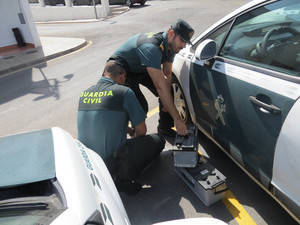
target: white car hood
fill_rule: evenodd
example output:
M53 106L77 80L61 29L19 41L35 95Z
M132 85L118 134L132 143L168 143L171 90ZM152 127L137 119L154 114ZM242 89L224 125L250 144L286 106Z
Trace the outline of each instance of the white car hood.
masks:
M220 220L213 218L206 218L202 217L204 218L199 218L181 219L177 220L169 221L158 223L152 224L155 225L226 225L228 224Z

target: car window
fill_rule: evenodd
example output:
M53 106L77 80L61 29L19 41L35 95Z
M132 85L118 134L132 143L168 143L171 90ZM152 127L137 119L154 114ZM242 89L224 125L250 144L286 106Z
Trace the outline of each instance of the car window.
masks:
M263 6L252 11L248 12L237 18L219 54L224 57L240 61L292 75L296 76L300 76L300 0L283 0L267 5Z
M213 33L208 36L207 38L210 39L214 40L216 42L217 48L217 52L218 52L221 46L223 40L230 27L231 23L229 23L225 25L220 28Z
M204 40L209 39L211 39L215 41L217 46L217 52L218 52L221 46L223 40L225 36L229 29L232 22L232 21L228 23L227 24L220 27L216 30L214 31L203 39L202 39L197 43L193 46L193 49L196 49L200 43Z
M67 209L66 202L63 201L64 197L62 191L60 191L61 188L56 179L50 179L52 180L47 180L33 183L15 186L3 188L0 188L0 224L20 224L25 225L40 224L47 225L51 224L54 219Z

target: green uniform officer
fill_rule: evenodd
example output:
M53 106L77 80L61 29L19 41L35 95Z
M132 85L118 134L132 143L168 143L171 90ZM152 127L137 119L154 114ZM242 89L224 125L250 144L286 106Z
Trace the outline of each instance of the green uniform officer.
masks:
M140 185L134 181L141 171L164 149L165 140L158 135L146 135L146 129L145 120L146 116L133 91L129 88L119 84L124 84L126 77L126 71L114 61L109 61L106 65L103 75L97 84L82 92L80 96L78 112L78 139L89 148L95 151L102 157L113 177L118 188L130 194L134 193L140 189ZM126 140L129 120L135 130L135 138Z
M174 120L176 129L178 134L183 135L187 135L187 128L184 122L180 117L178 112L175 107L171 93L172 69L172 64L175 54L177 53L189 43L194 31L188 23L181 19L178 19L176 23L166 32L154 33L138 34L130 38L127 42L114 52L114 54L109 58L119 62L127 72L126 85L132 89L135 93L145 112L148 112L148 105L146 100L139 87L139 83L145 86L156 96L159 96L160 100L160 116L158 128L158 131L164 135L171 136L175 136L176 133L171 129Z

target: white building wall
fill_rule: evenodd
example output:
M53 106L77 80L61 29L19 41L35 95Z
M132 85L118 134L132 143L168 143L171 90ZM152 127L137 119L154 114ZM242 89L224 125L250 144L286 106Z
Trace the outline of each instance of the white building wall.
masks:
M39 35L37 31L36 25L35 24L33 18L32 12L29 4L28 1L22 0L18 0L22 2L22 4L25 16L24 16L33 41L32 43L36 46L35 47L41 46L41 43Z
M96 7L90 6L76 6L72 7L64 6L50 6L42 7L36 4L35 5L31 5L31 9L33 16L34 21L37 22L59 21L70 20L75 20L94 19L96 18L95 11L95 7L96 9L98 18L102 18L107 16L111 14L108 0L101 0L101 5L96 5Z
M36 47L41 45L40 42L39 37L37 33L35 25L32 20L32 17L28 2L24 0L0 0L0 22L1 20L0 27L0 48L12 45L16 45L17 43L13 34L12 29L16 27L20 29L25 43L30 43L35 45ZM18 14L22 12L25 20L25 24L21 24Z

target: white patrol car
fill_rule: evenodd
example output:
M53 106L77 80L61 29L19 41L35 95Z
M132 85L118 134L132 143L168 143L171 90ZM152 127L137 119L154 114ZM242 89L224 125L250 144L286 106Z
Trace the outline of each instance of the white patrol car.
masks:
M87 148L80 142L59 127L4 137L0 137L0 225L7 225L109 225L129 225L130 223L122 202L111 177L103 161L99 155L93 151ZM194 219L180 220L161 223L156 225L197 224L207 224L224 225L225 223L219 220L212 218L198 218Z
M299 124L300 118L300 0L254 0L225 17L194 39L191 44L176 55L173 65L174 81L173 80L174 100L175 104L183 119L192 121L205 134L211 139L252 178L275 199L300 223L300 128Z

